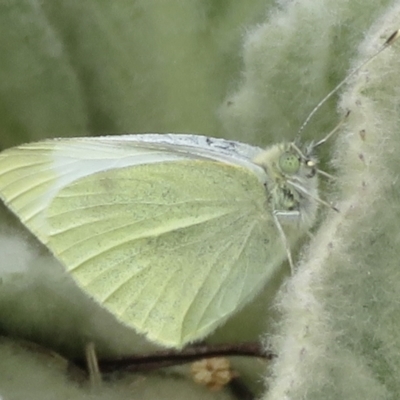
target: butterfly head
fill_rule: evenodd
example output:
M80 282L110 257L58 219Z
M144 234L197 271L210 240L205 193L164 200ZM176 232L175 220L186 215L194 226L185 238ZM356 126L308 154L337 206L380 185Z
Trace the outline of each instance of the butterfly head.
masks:
M314 154L312 145L302 146L292 143L282 143L270 147L256 157L253 161L264 169L266 177L265 186L269 205L272 211L281 214L283 220L294 221L292 220L303 221L309 226L314 217L318 207L314 197L318 197L318 184L317 167L318 161Z
M311 143L303 147L293 142L285 145L285 147L279 156L278 163L277 165L281 174L288 179L292 177L296 179L305 178L311 179L316 175L318 160L314 153L314 145Z

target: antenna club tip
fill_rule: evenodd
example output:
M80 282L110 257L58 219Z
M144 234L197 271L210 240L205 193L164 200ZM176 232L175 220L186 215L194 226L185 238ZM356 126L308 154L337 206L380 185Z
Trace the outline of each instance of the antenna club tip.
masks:
M400 29L394 31L385 42L385 46L389 46L390 45L395 41L397 40L400 35Z

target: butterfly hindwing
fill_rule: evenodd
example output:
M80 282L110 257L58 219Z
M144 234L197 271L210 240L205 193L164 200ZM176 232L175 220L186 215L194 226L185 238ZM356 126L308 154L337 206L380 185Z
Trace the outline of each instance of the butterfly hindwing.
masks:
M48 245L71 273L80 286L124 323L148 335L151 339L175 346L179 346L203 336L212 330L249 299L266 277L266 253L275 240L265 234L272 223L265 208L265 195L256 178L242 168L205 160L187 160L158 164L149 164L100 172L80 179L67 186L58 193L47 211L47 220L50 226Z

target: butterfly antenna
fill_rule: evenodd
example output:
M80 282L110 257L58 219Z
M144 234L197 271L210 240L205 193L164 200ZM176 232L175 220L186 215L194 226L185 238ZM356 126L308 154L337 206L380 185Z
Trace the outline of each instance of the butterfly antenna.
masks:
M400 29L392 33L382 46L372 55L368 59L363 62L350 73L334 88L317 104L308 116L298 131L297 135L297 139L299 139L300 135L311 119L314 115L324 103L336 93L348 80L356 74L366 65L371 61L394 42L400 35ZM322 143L319 143L318 145L323 143L332 135L329 134Z
M312 150L313 150L317 147L323 144L333 136L339 129L346 120L350 114L349 110L344 117L340 121L331 132L330 132L322 139L314 144L311 145ZM303 154L303 153L301 149L293 142L289 145L304 159L308 158ZM317 168L316 169L317 173L330 179L335 179L333 176ZM306 164L310 167L315 167L316 163L312 160L308 160Z
M336 133L340 130L339 129L342 125L347 119L350 114L350 111L347 111L346 115L341 119L337 125L333 128L331 132L330 132L323 138L311 146L314 149L325 143L327 141Z
M317 147L323 144L333 136L338 131L341 126L346 120L350 114L349 110L344 117L339 122L334 128L331 132L330 132L322 139L314 144L311 145L312 150L313 150ZM297 146L295 142L293 142L289 145L304 159L306 159L306 157L301 149ZM310 163L309 166L311 166ZM311 162L310 160L309 163Z

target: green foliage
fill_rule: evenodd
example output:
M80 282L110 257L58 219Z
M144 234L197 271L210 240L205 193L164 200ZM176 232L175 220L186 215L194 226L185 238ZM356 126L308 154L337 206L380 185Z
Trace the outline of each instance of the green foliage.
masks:
M284 317L279 322L278 334L270 340L279 356L272 369L273 373L269 380L270 390L264 399L364 399L397 399L399 395L400 342L398 333L400 317L398 306L400 289L399 258L399 202L400 188L398 180L399 129L400 83L398 72L400 50L399 43L395 43L366 67L364 71L354 78L342 97L340 107L351 112L348 122L335 147L337 174L335 204L341 213L329 213L305 253L298 273L281 292L279 304ZM360 48L361 55L355 65L383 44L381 39L400 27L400 4L389 9L370 30Z

